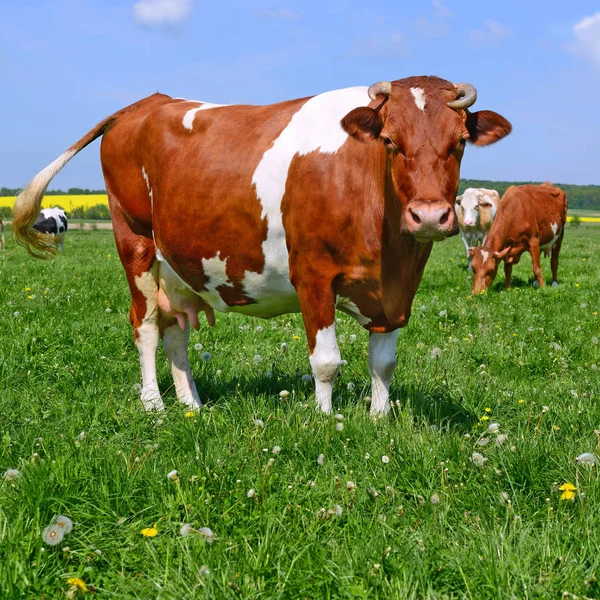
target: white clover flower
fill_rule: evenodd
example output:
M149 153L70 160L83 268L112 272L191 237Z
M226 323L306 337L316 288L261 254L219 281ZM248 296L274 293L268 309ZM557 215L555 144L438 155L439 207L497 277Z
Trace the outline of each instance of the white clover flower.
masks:
M440 348L438 347L434 347L431 352L431 357L432 359L436 359L440 357L442 352Z
M439 496L437 494L433 494L430 499L431 503L434 505L435 505L439 504L440 500Z
M59 515L54 519L54 524L63 530L64 534L69 534L73 528L73 524L72 520L68 517L63 515Z
M254 498L256 493L255 490L256 489L249 489L247 493L247 497L251 499L252 498Z
M347 385L347 389L350 391L353 391L355 388L355 384L353 382L349 382Z
M287 398L290 394L291 393L287 390L282 390L279 392L279 396L282 398Z
M201 355L201 359L203 362L207 362L211 360L212 356L211 353L207 352L203 352Z
M258 364L262 362L263 359L261 355L257 354L253 356L253 362L254 364Z
M303 382L308 382L312 381L313 377L311 375L307 374L303 374L301 378Z
M197 530L197 531L204 540L208 543L212 543L215 539L215 535L213 531L209 528L207 527L203 527Z
M344 430L344 424L341 422L337 422L336 425L336 429L339 433L340 432Z
M349 335L349 339L350 343L352 343L356 342L357 338L358 337L354 334L350 334L352 335Z
M355 490L357 486L356 485L355 483L351 481L347 481L346 485L347 489L349 492Z
M595 466L596 462L596 456L592 453L587 452L580 455L576 458L576 460L579 464L589 466Z
M7 469L3 475L3 477L6 481L11 483L15 481L20 477L21 473L16 469Z
M186 537L190 535L191 533L195 532L195 530L192 526L192 525L188 523L184 523L180 529L180 533L179 531L181 537Z
M194 344L194 349L197 351L201 351L203 349L203 345L201 343L198 343Z
M491 423L488 427L488 431L491 432L498 432L500 427L499 423L493 422L495 423Z
M321 453L318 457L317 459L317 463L320 465L323 465L325 462L325 454Z
M48 545L52 546L57 545L61 543L64 537L64 530L56 524L53 524L46 527L42 532L42 538L44 542Z
M264 428L264 421L260 419L254 419L254 423L257 427L262 428Z
M272 450L272 454L277 455L279 455L281 451L281 447L277 445L275 445Z
M475 466L481 467L485 466L484 465L487 460L484 456L477 452L473 452L472 457L471 455L471 460Z
M381 459L384 464L388 464L390 462L390 458L386 455L383 455L381 458Z
M178 480L178 471L176 470L171 470L167 475L167 477L169 480L176 481Z

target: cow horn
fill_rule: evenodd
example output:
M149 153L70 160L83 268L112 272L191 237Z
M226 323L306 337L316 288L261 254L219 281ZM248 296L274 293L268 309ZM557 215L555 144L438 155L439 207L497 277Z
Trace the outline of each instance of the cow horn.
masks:
M371 85L368 89L368 94L371 100L376 100L378 95L383 95L387 97L391 96L392 90L392 85L390 82L382 81Z
M447 103L450 108L455 109L465 109L473 105L477 98L477 90L472 84L461 83L455 85L457 92L457 99Z

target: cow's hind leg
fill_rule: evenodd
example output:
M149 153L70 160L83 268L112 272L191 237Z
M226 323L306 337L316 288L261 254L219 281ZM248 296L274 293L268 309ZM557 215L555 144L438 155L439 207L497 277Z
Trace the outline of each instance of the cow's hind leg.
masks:
M158 295L157 272L155 257L155 248L153 240L142 235L135 234L124 217L118 203L111 203L111 216L117 249L127 277L132 299L130 318L134 334L134 342L139 354L142 378L141 399L145 410L163 410L164 406L158 386L156 372L156 356L159 340L158 313Z
M558 286L557 275L559 260L559 255L564 235L564 227L560 234L553 247L551 253L551 262L552 282L552 286Z
M370 337L369 346L369 364L371 372L372 382L372 390L371 413L372 416L387 414L390 410L389 393L390 383L396 364L396 344L400 329L389 333L372 333Z
M544 287L544 282L541 265L541 250L539 244L539 240L533 237L530 241L529 253L531 254L533 271L536 277L537 283L540 287Z

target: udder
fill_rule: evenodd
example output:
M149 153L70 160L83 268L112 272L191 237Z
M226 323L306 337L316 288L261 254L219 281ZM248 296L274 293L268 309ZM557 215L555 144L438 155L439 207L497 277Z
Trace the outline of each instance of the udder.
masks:
M201 311L205 312L209 325L213 326L215 322L214 310L188 286L178 276L165 262L161 260L159 270L159 281L158 304L160 311L164 316L176 319L181 329L185 331L188 321L194 329L199 330L199 320L198 315Z

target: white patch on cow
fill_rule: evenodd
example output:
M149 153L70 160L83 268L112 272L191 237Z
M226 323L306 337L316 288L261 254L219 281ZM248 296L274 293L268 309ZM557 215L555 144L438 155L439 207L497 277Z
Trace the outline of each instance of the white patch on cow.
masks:
M182 124L187 130L192 131L194 119L197 112L199 111L222 107L227 105L214 104L205 102L199 106L191 109L186 112L183 118Z
M149 196L151 207L152 209L153 207L153 192L149 181L149 177L145 169L145 167L142 167L142 175L145 181L147 188Z
M558 225L557 223L553 223L551 224L551 228L552 230L555 237L558 231Z
M189 327L183 332L177 323L165 329L163 337L163 346L170 364L178 401L192 409L195 409L202 405L191 370L188 353L189 333Z
M558 223L553 223L552 222L551 227L553 233L553 237L551 241L545 245L541 245L540 248L548 252L547 253L551 252L550 251L554 246L559 236L559 227Z
M312 368L315 381L316 398L317 406L324 412L331 413L332 409L332 398L334 381L338 374L341 363L341 358L337 342L335 328L335 323L328 327L318 331L316 337L316 344L310 358L310 363Z
M371 319L363 315L355 303L350 300L350 299L342 297L338 297L336 304L336 308L341 311L346 313L355 318L358 323L363 326L368 325L371 321Z
M139 354L142 378L142 384L141 399L145 410L163 410L164 406L158 386L156 371L156 356L159 340L159 330L157 322L157 300L158 288L154 276L151 272L146 272L141 275L135 277L135 284L146 300L146 312L142 320L142 324L137 328L135 343Z
M371 415L379 415L386 414L390 411L389 394L390 383L396 364L396 344L399 333L399 329L389 333L374 333L370 335L369 352L369 364L371 372L372 382L372 390Z
M481 250L481 253L484 264L488 259L489 257L489 252L485 250Z
M222 311L226 311L229 309L228 305L224 302L216 288L222 286L232 286L226 272L227 262L220 258L220 251L215 256L209 259L203 258L202 263L204 273L208 279L206 286L206 290L201 293L202 298L215 309Z
M426 105L426 97L424 89L422 88L411 87L410 90L413 96L416 105L419 110L425 111Z

